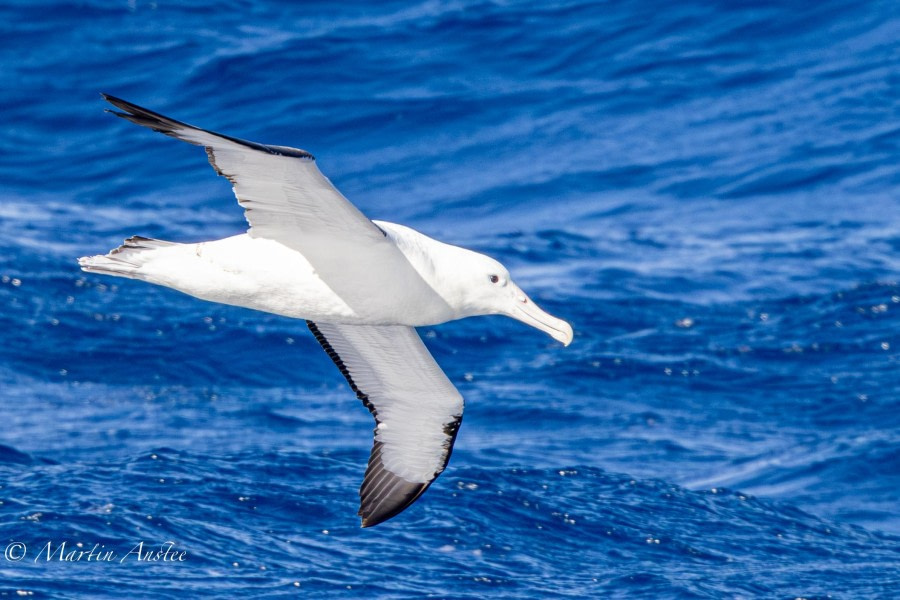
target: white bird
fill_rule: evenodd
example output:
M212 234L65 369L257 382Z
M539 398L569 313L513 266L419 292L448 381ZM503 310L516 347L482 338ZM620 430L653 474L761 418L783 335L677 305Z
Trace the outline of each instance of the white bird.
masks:
M105 94L104 98L123 112L109 111L134 123L204 148L215 171L228 179L251 227L246 234L201 243L177 243L134 236L108 254L79 258L83 271L136 279L168 287L202 299L306 320L312 333L375 418L374 443L360 492L362 527L374 526L402 512L420 496L447 465L462 416L464 400L431 356L415 329L469 316L503 314L533 326L568 346L574 334L569 324L542 311L511 279L508 270L491 257L437 241L402 225L368 219L321 174L311 153L294 148L259 144L200 129Z

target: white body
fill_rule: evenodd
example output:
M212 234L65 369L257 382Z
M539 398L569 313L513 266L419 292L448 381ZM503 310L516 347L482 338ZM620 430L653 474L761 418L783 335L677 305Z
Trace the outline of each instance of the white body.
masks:
M350 306L322 280L308 260L301 254L277 241L242 234L222 239L197 243L173 244L150 248L129 250L121 256L109 259L135 266L118 274L171 288L204 300L259 310L293 318L347 324L383 324L417 326L431 325L458 318L453 310L426 310L392 311L390 315L378 315L366 310L372 303L358 303L355 308ZM408 228L384 222L376 222L387 234L401 249L424 244L444 245ZM393 296L395 301L401 301L400 294L386 285L369 291L370 296L381 294Z

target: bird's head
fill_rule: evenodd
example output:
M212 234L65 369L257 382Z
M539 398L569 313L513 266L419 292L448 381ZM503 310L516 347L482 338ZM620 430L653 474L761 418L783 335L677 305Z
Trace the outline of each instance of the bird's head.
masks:
M508 270L499 262L485 255L460 248L456 248L462 252L454 253L452 269L456 276L456 280L465 284L456 287L455 294L459 299L456 304L465 316L500 314L516 319L546 333L567 347L573 339L573 330L570 324L549 314L536 305L512 279Z
M381 221L374 221L397 246L429 286L445 301L452 318L486 315L505 315L539 329L567 346L573 340L573 329L568 323L545 312L532 301L511 278L508 270L500 263L491 257L460 247L440 242L404 226Z

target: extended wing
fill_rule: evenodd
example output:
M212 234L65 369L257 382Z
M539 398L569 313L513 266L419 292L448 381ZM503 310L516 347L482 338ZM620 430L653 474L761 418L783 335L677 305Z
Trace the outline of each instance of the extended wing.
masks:
M342 195L319 170L313 156L304 150L247 141L194 127L104 93L105 99L124 112L110 111L117 116L184 141L205 147L210 163L219 174L229 179L250 226L249 235L274 240L301 253L312 265L321 279L353 309L359 314L382 314L393 309L393 298L390 294L361 295L360 290L381 289L387 281L410 297L427 297L435 306L444 303L443 299L423 280L391 239Z
M309 328L345 377L353 390L375 417L374 443L360 493L360 514L363 527L375 525L395 516L411 505L429 486L444 469L449 459L462 417L463 398L436 363L413 327L399 326L359 326L308 322Z

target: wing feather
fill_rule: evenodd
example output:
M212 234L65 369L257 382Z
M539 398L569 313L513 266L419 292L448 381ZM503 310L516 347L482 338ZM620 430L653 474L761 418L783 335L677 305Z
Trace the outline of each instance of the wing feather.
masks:
M205 147L208 158L217 173L229 179L250 226L248 235L274 240L301 253L315 269L320 278L358 314L382 314L391 310L395 299L390 294L362 295L359 290L384 289L383 281L391 281L395 287L402 287L410 297L428 298L433 305L439 306L443 301L409 262L403 253L385 233L345 198L319 170L312 154L300 149L256 143L202 129L176 120L105 93L104 98L121 111L109 111L121 118L187 142Z
M462 416L463 398L437 364L413 328L400 326L358 326L308 322L309 328L355 392L375 417L374 441L364 479L360 489L360 514L364 527L375 525L396 516L418 499L444 469L449 459Z

